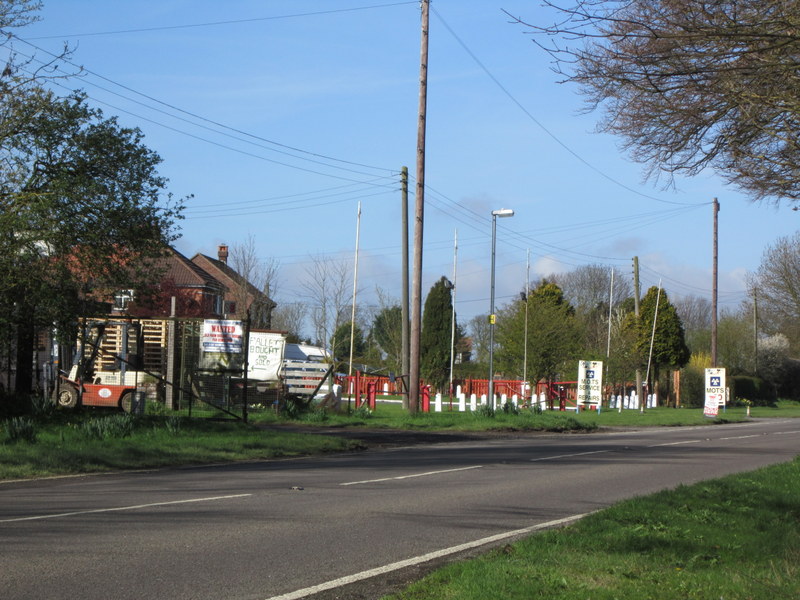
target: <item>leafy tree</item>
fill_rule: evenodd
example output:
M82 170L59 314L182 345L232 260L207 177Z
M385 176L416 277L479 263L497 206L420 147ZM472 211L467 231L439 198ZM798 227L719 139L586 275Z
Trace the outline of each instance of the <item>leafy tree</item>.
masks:
M474 317L468 322L468 327L472 341L473 361L483 365L488 365L489 330L488 315L483 314Z
M398 305L382 308L375 317L372 327L371 334L377 344L386 356L386 362L388 367L394 371L399 371L402 363L402 308Z
M515 301L499 311L496 327L496 337L499 347L495 354L497 359L497 368L510 377L522 376L524 358L525 302L528 302L528 330L527 373L530 380L552 379L575 370L582 341L582 334L572 306L567 302L561 289L556 284L543 280L523 301Z
M432 287L425 301L420 338L420 369L422 378L436 389L442 390L449 379L451 350L452 326L452 302L451 285L447 277L441 277ZM456 339L461 339L462 333L457 326Z
M348 363L350 355L351 331L351 322L348 320L337 327L333 337L334 341L333 350L334 358L338 361ZM357 322L353 329L353 359L363 359L367 349L367 344L365 340L363 331Z
M755 374L755 361L752 320L743 310L737 311L723 310L720 315L717 332L718 340L718 360L720 365L726 367L728 374L732 376L743 374Z
M796 68L800 42L800 0L715 0L580 0L567 4L554 0L544 2L559 13L553 26L528 25L536 35L535 40L553 55L558 71L581 88L590 110L602 106L604 114L598 129L620 135L634 159L649 166L649 174L697 174L710 166L758 200L800 199L800 178L796 167L800 160L800 71Z
M0 323L17 332L17 391L23 393L30 389L32 340L36 328L55 324L61 332L73 331L76 316L97 311L96 300L118 288L138 287L152 277L155 260L176 237L174 227L182 205L161 197L167 181L156 172L161 157L144 146L140 130L121 127L114 118L105 119L99 110L88 108L84 94L76 94L63 99L41 89L28 89L25 96L29 103L18 107L16 129L0 140L0 264ZM13 100L2 98L0 103Z
M664 368L679 369L688 363L691 355L685 341L683 326L674 306L663 289L653 286L646 293L640 304L640 316L638 332L638 344L641 355L644 359L650 361L650 369L653 381L658 382L660 370ZM657 383L653 391L658 392ZM655 320L655 333L653 333L653 326Z
M585 351L596 356L604 356L608 343L609 302L612 283L612 268L602 265L592 264L579 267L567 273L551 276L551 280L562 288L565 298L575 309L576 315L584 332ZM616 307L624 300L632 295L631 282L617 274L613 282L613 303Z

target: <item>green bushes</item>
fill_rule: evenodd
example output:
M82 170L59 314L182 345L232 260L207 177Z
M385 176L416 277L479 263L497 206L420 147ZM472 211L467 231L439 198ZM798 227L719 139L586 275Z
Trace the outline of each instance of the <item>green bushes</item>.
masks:
M728 379L732 388L732 394L733 398L745 398L751 401L755 406L765 406L774 404L777 399L777 394L774 384L757 377L745 376L735 376Z

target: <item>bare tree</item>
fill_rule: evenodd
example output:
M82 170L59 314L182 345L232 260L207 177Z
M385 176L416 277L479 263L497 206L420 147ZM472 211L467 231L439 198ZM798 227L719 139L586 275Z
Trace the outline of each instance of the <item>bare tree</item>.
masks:
M751 284L757 292L759 321L764 327L766 335L782 333L788 338L793 353L800 351L800 232L793 235L779 238L774 245L765 249L759 269L751 278Z
M611 268L604 265L592 264L579 267L566 273L552 275L548 279L558 285L562 290L566 299L575 309L578 314L583 314L591 312L604 307L607 314L611 288ZM616 305L632 296L632 285L629 279L620 276L619 271L614 278L614 304Z
M305 303L299 302L292 302L288 303L280 303L273 312L272 319L272 328L281 331L286 331L288 335L287 341L298 343L304 339L303 330L307 312L307 307Z
M314 342L331 349L333 341L333 334L341 323L348 317L350 307L346 301L350 297L352 281L350 275L350 268L348 262L321 255L311 257L311 264L307 267L306 272L308 279L301 284L305 296L308 302L313 330Z
M673 303L684 326L687 344L693 352L702 351L708 352L710 347L712 304L708 298L690 295L677 299Z
M252 326L259 328L272 328L272 314L275 304L271 299L275 289L278 275L279 263L274 257L267 260L259 259L256 249L255 238L249 234L243 243L232 245L230 252L231 267L235 272L235 277L237 284L233 292L235 298L237 318L244 319L249 309Z
M755 200L770 200L777 203L784 197L795 203L800 199L800 177L796 168L800 160L800 77L796 59L800 50L800 0L604 0L577 0L569 6L558 0L543 0L559 14L555 25L541 26L514 19L532 29L535 42L553 55L556 71L581 87L590 110L603 106L604 114L598 129L620 135L634 159L647 165L649 176L684 174L693 175L713 166L724 178L748 192Z

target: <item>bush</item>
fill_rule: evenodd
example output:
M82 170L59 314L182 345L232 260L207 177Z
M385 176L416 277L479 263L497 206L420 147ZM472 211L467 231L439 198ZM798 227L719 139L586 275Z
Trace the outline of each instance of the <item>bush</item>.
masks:
M703 407L705 399L705 371L690 365L681 370L681 405L685 407Z
M6 435L8 440L13 443L20 441L25 441L29 443L35 443L37 435L34 421L26 417L14 417L7 420L5 424Z
M751 400L754 405L758 406L773 405L777 399L777 392L773 384L758 377L744 376L735 376L728 379L732 389L732 398L745 398Z

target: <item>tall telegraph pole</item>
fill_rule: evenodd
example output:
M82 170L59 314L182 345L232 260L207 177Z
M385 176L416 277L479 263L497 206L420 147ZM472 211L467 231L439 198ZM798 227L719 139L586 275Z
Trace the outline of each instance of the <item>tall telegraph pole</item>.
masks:
M405 382L405 393L403 397L403 408L408 410L409 392L408 378L410 366L409 361L409 255L408 214L408 167L402 166L401 174L402 213L401 217L402 227L402 282L401 305L401 316L402 320L401 333L402 340L401 345L401 374L406 377Z
M712 297L711 342L711 359L712 367L717 367L717 326L718 304L718 223L719 203L716 197L713 201L713 243L712 276Z
M419 405L421 309L423 225L424 217L425 134L426 128L427 85L429 10L429 0L421 0L421 41L420 64L419 107L418 125L414 233L413 275L411 307L410 342L409 395L409 412L416 413Z

